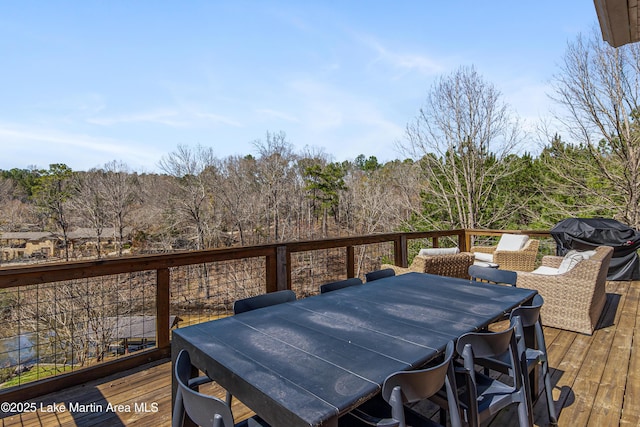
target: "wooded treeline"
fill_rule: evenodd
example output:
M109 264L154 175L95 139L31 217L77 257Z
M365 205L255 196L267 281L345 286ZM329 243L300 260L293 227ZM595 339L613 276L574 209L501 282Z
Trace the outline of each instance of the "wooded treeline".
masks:
M315 149L296 150L283 131L269 132L255 143L255 153L219 158L212 147L180 145L161 159L158 174L139 174L117 160L88 171L73 171L61 162L46 169L8 169L0 174L0 231L57 231L65 242L68 231L78 227L91 228L100 237L105 229L114 230L119 252L129 243L139 252L193 249L406 230L427 230L456 228L547 229L568 216L600 216L616 218L633 227L640 228L640 47L634 44L613 50L594 33L570 43L554 81L554 97L562 111L547 129L540 147L534 147L540 137L527 134L495 85L487 81L472 67L463 67L439 78L427 92L426 101L414 120L408 123L404 139L396 143L404 159L380 163L374 155L363 154L350 161L334 162L330 154Z

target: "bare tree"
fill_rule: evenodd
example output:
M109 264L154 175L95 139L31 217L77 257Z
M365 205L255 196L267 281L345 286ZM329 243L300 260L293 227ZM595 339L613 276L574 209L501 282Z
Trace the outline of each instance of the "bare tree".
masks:
M167 214L167 201L171 199L171 190L174 186L175 178L164 174L144 174L137 176L136 189L141 202L133 205L127 217L127 223L131 227L132 243L136 250L144 252L170 251L172 247L172 240L176 238L171 227L171 222L168 222Z
M104 172L94 169L84 173L76 173L73 178L73 183L76 195L71 202L75 212L82 220L84 224L89 224L96 234L96 253L98 258L101 258L102 240L102 235L108 219L105 200L101 191L101 177Z
M396 227L401 226L406 227L410 230L415 231L420 229L419 224L423 224L427 222L423 216L424 212L422 208L423 204L421 195L427 184L420 164L409 161L401 162L397 161L386 165L388 185L394 189L393 195L396 208Z
M640 225L640 44L630 44L616 49L608 46L595 30L588 36L580 36L568 46L559 72L554 78L554 93L552 97L564 109L557 116L574 142L586 148L588 155L581 158L575 156L562 158L556 165L564 163L564 167L553 169L565 180L584 193L597 194L602 206L618 206L616 217L637 229ZM593 170L593 179L573 179L573 170ZM573 154L572 150L557 150L555 156L562 156L567 153Z
M114 160L104 165L102 173L98 176L99 180L96 184L103 200L105 204L105 208L110 218L116 233L118 245L118 255L122 256L124 244L126 240L126 230L130 214L137 203L141 201L140 188L137 175L132 173L126 163L120 162Z
M220 200L225 210L225 218L230 227L237 231L240 244L244 246L247 244L247 232L251 230L250 224L255 217L254 211L256 206L253 202L259 195L254 175L256 161L251 157L242 157L232 156L223 161L219 172L216 176L218 180L216 186Z
M0 203L4 204L13 198L11 196L14 191L15 185L13 181L4 177L0 176Z
M501 94L493 85L487 82L471 67L462 67L451 74L440 78L433 86L427 96L426 102L416 119L406 127L406 141L400 142L399 147L403 152L421 162L428 184L423 190L430 206L434 211L432 216L427 212L426 218L437 218L432 225L471 228L493 225L498 218L509 216L511 206L491 206L493 191L498 182L509 174L508 155L513 152L520 141L521 133L519 124L510 111L507 105L501 101Z
M264 199L263 208L264 223L266 234L269 238L273 233L273 238L267 240L278 241L282 240L287 236L285 231L286 221L284 221L290 212L288 208L292 206L286 202L291 195L290 190L295 171L293 167L296 159L292 146L287 140L285 132L273 133L267 132L265 141L255 141L255 145L260 155L257 162L257 181L261 188L261 193Z
M32 224L37 222L32 213L33 205L24 202L21 198L16 196L17 187L14 181L8 178L0 177L0 230L7 231L20 231L28 228Z
M394 187L389 180L388 170L380 169L367 172L360 170L351 171L346 180L348 189L348 201L352 227L351 231L357 234L370 234L380 232L389 232L397 229L398 224L396 220L398 214L401 209L397 201Z
M51 164L48 170L42 170L34 190L33 196L37 205L62 234L65 256L65 260L69 262L69 246L68 233L70 225L69 216L69 202L73 195L73 190L70 183L73 172L69 167L63 164Z
M351 167L345 179L347 190L341 200L341 214L350 234L365 235L375 233L397 231L401 225L405 225L407 218L407 201L406 184L409 180L411 165L398 162L390 162L384 165L378 165L376 160L376 167L369 169ZM371 247L364 245L357 248L357 263L358 275L371 261Z
M199 146L194 150L185 145L179 145L177 150L162 158L159 164L160 168L176 179L176 189L171 200L175 205L178 220L183 222L193 230L192 234L195 239L197 249L202 249L209 246L211 234L218 226L212 223L215 201L213 197L214 193L207 185L207 174L216 173L216 159L212 149Z

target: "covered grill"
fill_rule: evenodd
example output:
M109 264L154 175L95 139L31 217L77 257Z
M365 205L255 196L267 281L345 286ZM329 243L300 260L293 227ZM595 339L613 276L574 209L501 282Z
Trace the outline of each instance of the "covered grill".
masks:
M557 255L564 256L570 249L585 250L591 250L598 246L604 245L613 247L613 254L610 264L607 277L608 280L640 280L640 261L636 251L640 248L640 232L614 219L598 218L568 218L555 225L551 233L557 245Z

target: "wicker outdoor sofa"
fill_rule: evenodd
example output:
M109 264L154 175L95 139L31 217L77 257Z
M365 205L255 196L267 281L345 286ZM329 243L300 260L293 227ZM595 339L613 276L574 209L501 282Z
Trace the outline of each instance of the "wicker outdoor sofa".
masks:
M605 289L607 273L614 248L606 246L600 246L595 249L595 254L588 259L583 259L567 272L560 274L547 275L534 272L517 272L517 286L523 288L536 289L545 300L541 310L541 320L547 326L573 331L590 335L593 333L606 301ZM542 260L542 266L558 270L564 258L559 256L544 256Z
M392 268L396 274L402 274L410 272L414 272L427 273L444 276L469 279L468 269L474 262L474 254L467 252L461 252L454 254L432 255L417 255L413 260L410 266L406 268L388 264L382 264L381 269Z

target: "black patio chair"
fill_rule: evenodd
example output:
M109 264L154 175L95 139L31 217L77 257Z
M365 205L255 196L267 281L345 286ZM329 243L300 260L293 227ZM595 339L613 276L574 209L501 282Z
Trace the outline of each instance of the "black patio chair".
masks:
M502 270L495 268L486 267L475 265L471 265L468 270L471 280L475 282L486 282L496 284L507 284L512 286L516 286L517 274L515 271L506 270Z
M336 281L324 284L320 286L320 292L321 294L341 289L352 286L364 284L360 278L350 278L344 280Z
M272 292L251 297L235 301L233 306L234 314L238 314L257 309L278 304L296 300L296 295L294 291L290 290L282 290L280 291Z
M214 396L206 395L195 390L197 386L213 381L207 376L190 379L192 367L189 354L186 350L181 350L176 359L174 371L176 380L178 386L172 418L172 427L182 427L186 415L199 426L228 427L269 427L269 425L257 415L239 423L235 424L230 404Z
M451 340L446 347L443 361L435 366L423 369L396 372L385 379L380 395L366 402L339 419L339 427L382 426L386 427L425 426L429 427L441 425L427 418L406 405L428 399L444 387L446 393L451 427L461 427L460 415L456 390L455 375L452 360L454 353L454 344Z
M509 328L503 331L490 333L474 332L462 335L457 341L456 350L461 357L463 365L456 367L456 382L461 393L459 397L460 406L470 427L477 427L501 410L513 404L517 405L518 418L520 427L533 426L533 419L529 389L528 376L518 349L518 344L515 330L520 321L519 316L514 316ZM499 358L506 354L505 358L508 364L511 378L509 382L503 382L475 370L475 365L480 359ZM443 408L442 391L432 399Z
M542 375L547 403L548 416L550 424L557 425L557 416L553 399L546 344L542 327L540 316L540 311L544 301L541 295L535 295L531 306L521 306L514 309L510 315L511 318L520 317L521 325L516 327L515 331L518 342L521 348L524 346L524 353L526 357L527 373L532 372L536 365L541 364ZM492 370L503 373L509 373L509 364L503 355L501 358L479 359L478 364ZM535 337L535 348L526 347L524 336L524 328L534 327Z
M395 276L395 271L391 268L384 268L386 269L376 270L365 274L366 282L369 282L384 278L389 277Z

